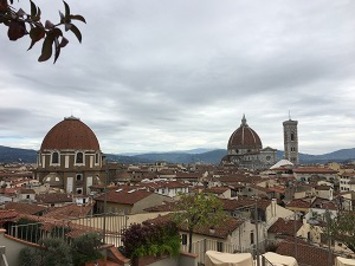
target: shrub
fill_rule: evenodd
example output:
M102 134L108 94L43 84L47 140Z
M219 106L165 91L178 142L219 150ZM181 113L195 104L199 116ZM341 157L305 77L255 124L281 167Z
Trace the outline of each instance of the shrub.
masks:
M88 233L88 234L80 236L80 237L74 239L71 246L72 246L72 253L73 257L74 265L84 265L86 262L91 261L102 258L102 254L99 252L99 248L101 245L101 237L96 233Z
M41 248L25 248L20 251L20 258L21 266L79 266L83 265L87 262L102 258L102 254L98 250L101 244L100 236L96 233L89 233L73 239L71 246L62 238L47 238L40 241Z
M124 251L126 256L133 258L145 256L147 255L158 256L165 254L169 255L174 256L178 255L180 250L180 238L179 234L178 229L175 223L171 222L163 222L165 223L153 224L135 224L131 225L128 229L124 230L123 234L122 239L124 246Z

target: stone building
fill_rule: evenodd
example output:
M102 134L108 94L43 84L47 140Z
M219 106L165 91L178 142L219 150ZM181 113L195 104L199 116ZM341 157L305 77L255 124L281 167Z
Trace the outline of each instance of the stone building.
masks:
M284 138L284 147L285 159L286 159L291 162L295 165L298 165L299 161L298 148L298 134L297 127L298 121L294 120L291 120L291 118L288 120L283 122Z
M99 184L104 177L103 164L103 154L100 149L99 143L97 138L93 131L84 123L78 118L72 116L66 118L54 126L47 134L44 138L38 153L37 162L38 166L34 173L36 179L44 183L49 183L51 187L60 189L67 193L80 194L89 194L91 185Z
M233 132L229 139L227 149L227 155L222 159L222 163L232 163L240 168L245 168L253 170L262 169L266 169L275 164L276 160L276 150L269 147L263 148L261 140L258 134L248 125L244 114L240 126Z

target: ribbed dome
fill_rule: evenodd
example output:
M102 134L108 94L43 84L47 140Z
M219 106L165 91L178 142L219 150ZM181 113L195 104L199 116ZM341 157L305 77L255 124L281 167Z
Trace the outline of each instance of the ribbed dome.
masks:
M62 150L66 149L83 150L100 150L99 143L93 131L84 123L80 121L81 120L72 116L67 118L57 124L48 132L43 141L41 147L41 151L48 149L49 150Z
M246 122L245 116L243 116L242 122L239 128L234 131L230 138L228 142L228 150L243 149L253 150L258 149L256 150L262 149L262 144L260 139L257 133L251 128L250 128Z

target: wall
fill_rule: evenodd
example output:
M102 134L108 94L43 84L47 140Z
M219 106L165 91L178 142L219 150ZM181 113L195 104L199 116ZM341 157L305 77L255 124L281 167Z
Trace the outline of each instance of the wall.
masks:
M6 230L4 229L0 229L0 241L1 245L6 247L6 255L8 263L11 266L20 266L19 259L19 254L22 249L26 247L30 247L37 248L38 246L39 245L29 243L18 239L13 238L7 235L5 235Z

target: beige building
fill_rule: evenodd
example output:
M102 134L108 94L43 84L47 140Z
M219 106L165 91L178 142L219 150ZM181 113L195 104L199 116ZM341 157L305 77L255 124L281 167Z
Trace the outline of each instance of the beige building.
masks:
M105 200L106 202L106 213L112 213L131 214L144 213L146 208L148 208L163 204L164 201L171 201L170 197L157 194L149 191L144 187L124 187L122 188L114 189L96 198L95 197L96 205L95 209L97 213L103 213L105 206Z

